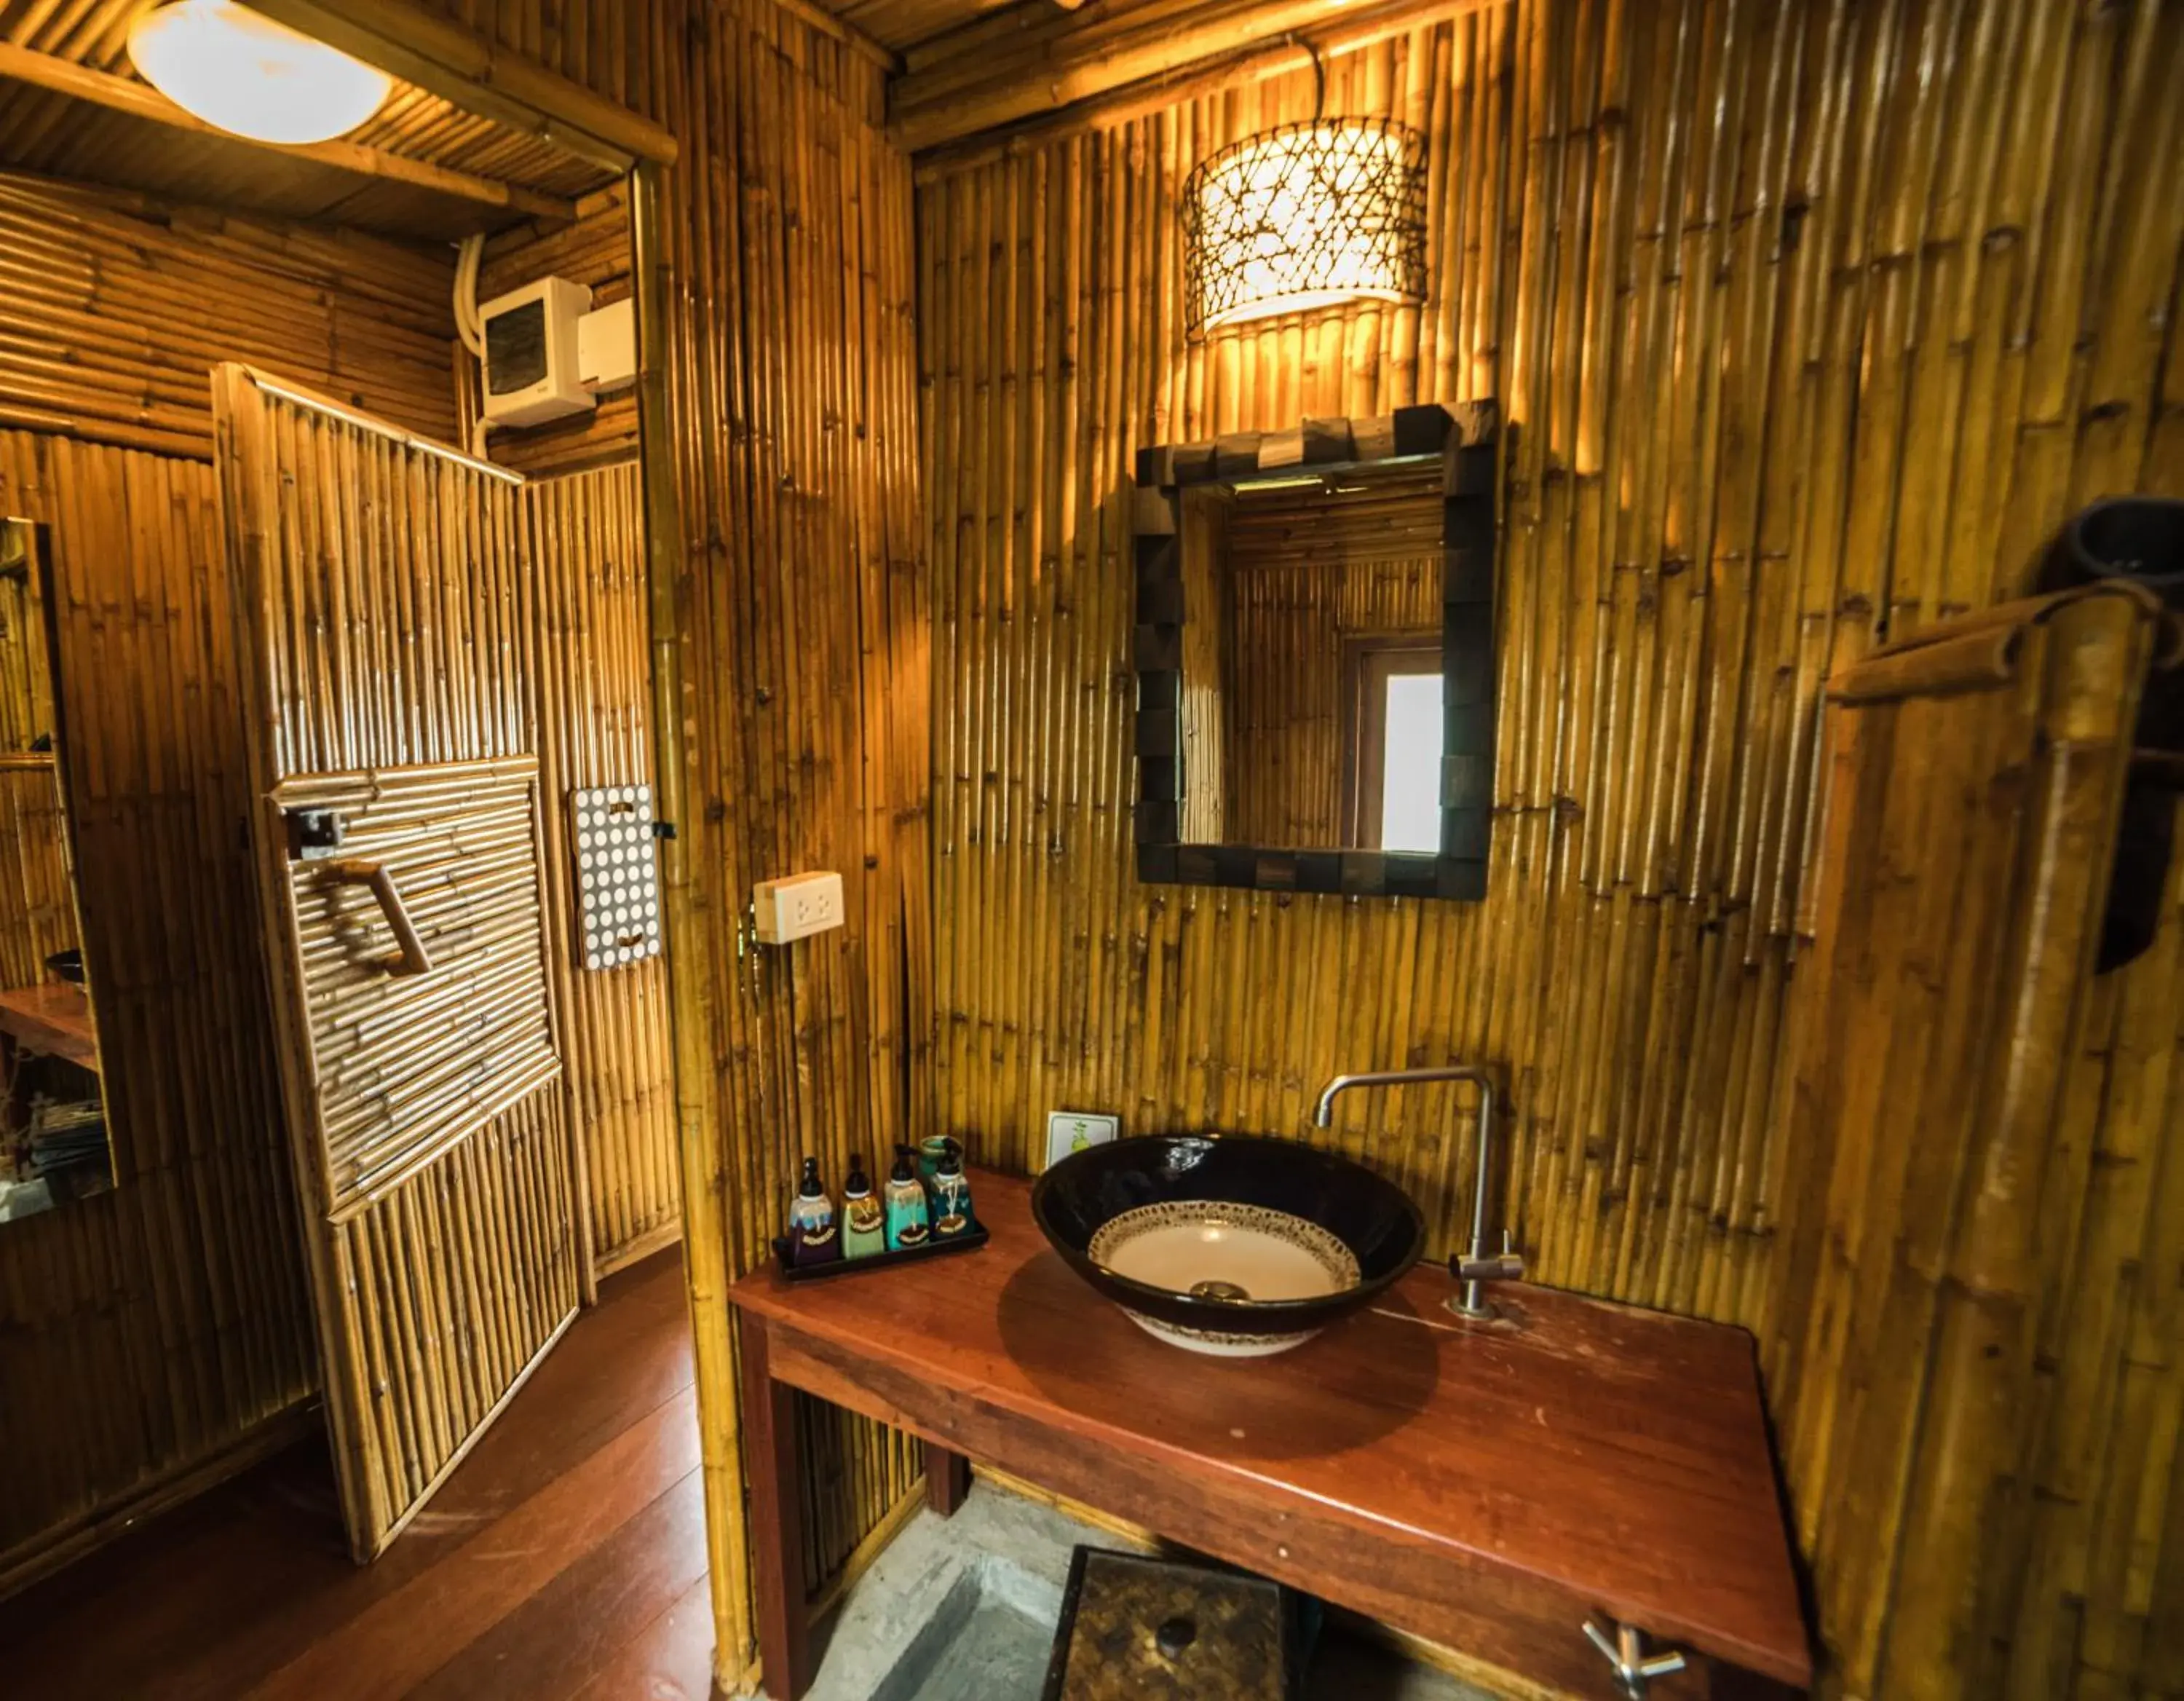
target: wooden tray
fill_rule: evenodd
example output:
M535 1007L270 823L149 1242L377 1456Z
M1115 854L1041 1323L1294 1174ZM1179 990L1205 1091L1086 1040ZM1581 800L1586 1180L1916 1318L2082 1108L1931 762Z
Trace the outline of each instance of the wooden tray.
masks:
M789 1262L790 1241L787 1236L777 1236L772 1242L779 1273L790 1282L820 1280L843 1274L873 1271L983 1246L990 1236L985 1225L974 1219L973 1228L961 1235L910 1249L883 1252L853 1259L838 1258L811 1267L796 1267Z

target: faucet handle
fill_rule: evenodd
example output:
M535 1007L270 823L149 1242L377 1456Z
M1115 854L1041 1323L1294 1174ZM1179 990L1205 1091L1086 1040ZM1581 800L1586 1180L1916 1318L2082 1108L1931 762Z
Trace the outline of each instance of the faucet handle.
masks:
M1606 1627L1590 1617L1582 1626L1585 1635L1608 1663L1619 1686L1635 1701L1642 1701L1653 1681L1684 1670L1687 1661L1683 1653L1673 1649L1649 1656L1644 1653L1644 1633L1636 1626L1607 1619Z
M1519 1280L1524 1274L1524 1259L1513 1251L1513 1239L1510 1230L1503 1230L1503 1252L1495 1256L1483 1256L1475 1250L1471 1255L1451 1257L1450 1271L1457 1280L1467 1281Z

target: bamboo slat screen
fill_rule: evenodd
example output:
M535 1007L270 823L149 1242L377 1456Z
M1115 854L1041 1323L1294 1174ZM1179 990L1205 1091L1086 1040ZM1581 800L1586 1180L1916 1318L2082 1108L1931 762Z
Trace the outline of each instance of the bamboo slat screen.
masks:
M100 1518L227 1459L310 1393L317 1380L266 1006L252 871L241 835L250 808L215 493L208 464L0 427L0 511L44 521L51 529L86 956L95 982L118 1185L112 1193L9 1226L0 1236L0 1382L8 1445L0 1450L0 1590L54 1563L98 1531Z
M1309 75L1243 84L1098 131L1028 142L920 182L921 346L935 662L933 1067L920 1072L921 1119L962 1134L978 1160L1033 1169L1050 1108L1115 1109L1132 1130L1210 1127L1306 1137L1312 1094L1336 1069L1490 1058L1512 1071L1511 1208L1537 1279L1767 1329L1773 1242L1826 1200L1781 1191L1791 1090L1785 1022L1825 679L1875 641L2020 590L2063 517L2102 493L2184 489L2184 351L2168 327L2184 222L2175 174L2184 20L2174 8L1974 0L1903 8L1521 0L1329 61L1327 112L1397 116L1429 137L1432 293L1420 310L1357 309L1185 343L1174 199L1184 175L1212 148L1311 112ZM1489 900L1471 907L1138 887L1130 876L1128 469L1137 446L1491 394L1513 427L1500 604L1502 750ZM2110 1497L2047 1513L2039 1543L1983 1575L1980 1634L2012 1636L2004 1602L2028 1603L2010 1694L2176 1693L2174 1631L2132 1611L2174 1581L2178 1523L2118 1486ZM1347 1115L1330 1137L1411 1189L1446 1249L1470 1189L1468 1100L1430 1089ZM2125 1341L2109 1266L2059 1301L2101 1345L2070 1341L2075 1391L2121 1376L2131 1403L2102 1408L2135 1435L2173 1425L2174 1305ZM1920 1638L1939 1624L1931 1598L1850 1567L1822 1605L1828 1635L1853 1651L1875 1626ZM2102 1090L2105 1062L2086 1054L2070 1095L2088 1141L2141 1152L2170 1114L2138 1093ZM2173 1021L2176 930L2097 999L2109 1027ZM1901 1680L1890 1693L1959 1694L1970 1659ZM2183 1207L2129 1191L2164 1224Z
M452 332L453 255L345 231L260 223L219 212L0 170L0 291L9 308L0 330L0 425L205 458L212 449L207 371L223 358L256 361L431 436L448 437L455 425L446 351Z
M530 757L287 778L270 794L280 811L333 811L343 823L342 856L381 863L394 872L405 908L432 961L428 975L387 975L381 966L394 945L377 901L360 885L329 880L325 864L296 858L283 871L298 938L299 989L308 1009L309 1071L321 1099L318 1129L325 1146L326 1215L346 1220L406 1179L432 1167L516 1102L557 1079L561 1071L540 963L546 949L539 885L538 764Z
M545 832L546 923L563 1018L563 1043L578 1129L587 1147L594 1261L602 1274L671 1241L680 1230L680 1193L666 964L658 955L609 970L584 971L577 943L568 798L574 789L653 782L653 761L643 521L636 466L625 465L530 483L524 490L527 550L538 578L538 723Z
M272 389L231 364L213 374L220 478L238 632L247 635L243 696L252 783L265 798L255 831L276 1029L331 1419L353 1548L368 1559L397 1534L574 1315L583 1280L578 1217L583 1196L549 988L532 723L538 586L526 569L519 491L502 476ZM328 972L324 958L387 951L380 927L365 945L285 889L309 884L300 862L292 865L281 806L363 794L353 815L362 850L400 882L434 967L413 979ZM474 1103L456 1091L463 1039L473 1039ZM355 1047L398 1034L409 1043L372 1065ZM361 1152L383 1163L364 1175L348 1167Z
M2142 682L2157 639L2150 603L2114 594L2023 605L2014 625L1876 659L1838 676L1813 927L1819 949L1803 966L1784 1197L1800 1205L1776 1239L1764 1352L1786 1465L1843 1693L1997 1696L2175 1693L2184 1680L2184 1500L2171 1494L2184 1454L2176 1418L2184 1397L2175 1275L2184 1252L2184 1157L2176 1000L2184 931L2172 925L2153 957L2095 983L2090 973ZM2122 1028L2115 1012L2159 999Z

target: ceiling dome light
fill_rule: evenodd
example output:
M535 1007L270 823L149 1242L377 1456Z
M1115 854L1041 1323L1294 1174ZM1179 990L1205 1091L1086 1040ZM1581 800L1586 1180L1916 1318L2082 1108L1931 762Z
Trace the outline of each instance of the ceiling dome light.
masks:
M1195 336L1225 325L1368 298L1393 303L1423 301L1426 288L1425 194L1423 139L1406 126L1377 120L1339 120L1287 125L1227 147L1202 161L1185 183L1180 209L1186 236L1187 330Z
M386 100L393 86L387 75L341 52L228 0L181 0L138 16L129 32L128 53L139 74L177 105L219 129L262 142L296 145L324 141L347 133L368 120Z

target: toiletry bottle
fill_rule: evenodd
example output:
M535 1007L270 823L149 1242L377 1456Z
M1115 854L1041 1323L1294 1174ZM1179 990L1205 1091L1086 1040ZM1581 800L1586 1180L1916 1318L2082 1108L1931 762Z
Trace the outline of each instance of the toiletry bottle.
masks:
M854 1260L886 1250L883 1207L878 1199L874 1196L861 1157L853 1158L844 1187L844 1202L843 1257Z
M926 1136L918 1146L917 1175L926 1187L930 1201L942 1157L951 1141L945 1135Z
M797 1196L792 1201L789 1215L790 1263L799 1268L813 1266L838 1259L843 1254L834 1204L827 1196L820 1180L817 1158L807 1156L804 1160L801 1182Z
M971 1230L973 1222L970 1185L963 1171L961 1147L956 1141L948 1140L933 1184L934 1210L932 1230L935 1241L955 1239Z
M927 1193L917 1175L913 1150L906 1145L896 1147L896 1158L884 1191L887 1247L891 1251L916 1249L927 1244L930 1236Z

